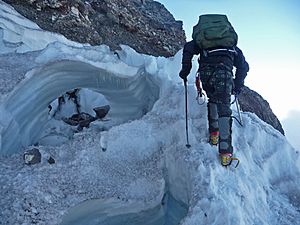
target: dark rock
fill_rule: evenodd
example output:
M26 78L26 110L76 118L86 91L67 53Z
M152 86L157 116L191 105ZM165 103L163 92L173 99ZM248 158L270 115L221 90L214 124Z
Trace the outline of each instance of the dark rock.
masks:
M73 114L70 118L63 118L62 120L66 123L72 126L80 126L81 128L85 127L89 127L89 124L94 121L96 120L96 118L87 113L81 113L77 114Z
M276 129L281 133L284 135L284 131L280 122L270 107L269 103L260 95L256 92L245 86L246 87L243 87L241 92L239 96L239 103L242 111L255 113L259 118L269 124Z
M97 107L93 109L96 113L96 117L99 119L101 119L105 117L109 111L110 110L110 106L108 105L104 105L106 106Z
M23 155L23 157L25 164L30 165L36 164L41 162L41 154L37 148L33 148L33 149L25 151Z
M172 56L180 50L185 42L185 34L183 30L181 21L176 21L170 12L160 3L150 0L145 1L135 0L90 0L88 1L80 0L3 0L12 5L19 13L38 24L42 29L62 34L69 39L82 43L89 43L93 45L107 44L113 50L120 49L119 44L128 45L140 53L149 54L156 56Z
M50 156L48 160L49 165L50 164L54 164L55 162L54 158Z

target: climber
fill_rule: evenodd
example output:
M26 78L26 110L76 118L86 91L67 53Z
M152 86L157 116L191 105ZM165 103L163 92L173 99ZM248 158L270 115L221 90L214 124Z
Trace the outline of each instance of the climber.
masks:
M193 40L186 43L183 49L182 67L179 76L186 82L192 67L192 59L194 55L200 55L198 61L199 65L198 72L203 88L207 94L208 100L207 106L208 110L209 142L213 145L218 145L221 164L224 166L230 165L233 159L232 134L232 112L230 106L231 98L231 94L239 94L244 84L244 80L249 70L249 67L242 52L237 46L237 36L226 15L209 14L200 16L198 24L193 27ZM233 67L236 68L235 76L233 76Z

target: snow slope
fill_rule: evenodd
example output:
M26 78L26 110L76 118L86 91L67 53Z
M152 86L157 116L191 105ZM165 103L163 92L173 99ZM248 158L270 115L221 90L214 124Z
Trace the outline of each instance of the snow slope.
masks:
M69 224L65 222L75 217L72 212L79 214L89 213L95 203L101 210L93 212L93 222L89 216L84 218L85 224L100 224L108 215L103 215L104 203L115 207L108 214L114 216L108 224L141 224L133 221L121 222L122 216L129 212L137 215L162 204L166 191L184 205L188 206L188 211L180 223L185 225L198 224L230 225L234 224L281 225L300 224L300 161L299 152L292 148L285 137L251 113L242 113L244 126L240 127L238 123L233 123L233 144L236 156L240 158L241 164L237 169L231 168L227 170L219 165L216 148L207 144L207 135L206 106L197 104L195 100L196 92L193 85L188 85L190 150L185 147L184 87L178 76L181 58L181 51L174 58L166 58L141 55L125 45L115 54L105 46L92 47L71 42L59 35L43 31L31 22L25 19L0 0L0 80L0 138L0 208L1 224ZM42 163L31 166L24 165L22 158L22 151L39 141L39 135L48 121L47 108L48 104L63 93L75 87L89 88L102 94L107 98L113 108L108 122L100 121L91 124L90 128L74 134L70 140L58 146L46 145L37 145L42 154ZM153 217L158 219L143 221L143 224L169 224L159 217L165 212L159 211ZM47 161L51 155L57 163L50 165ZM103 131L103 126L109 127L108 131ZM105 144L106 151L101 151ZM80 206L78 213L75 206Z

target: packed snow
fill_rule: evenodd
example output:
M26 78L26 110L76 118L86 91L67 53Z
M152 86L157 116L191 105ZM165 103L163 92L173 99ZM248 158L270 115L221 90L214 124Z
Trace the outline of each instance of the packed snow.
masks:
M224 169L218 161L217 148L207 143L207 110L205 104L199 105L195 99L197 94L193 82L193 75L189 76L188 95L188 121L190 148L186 148L184 86L178 76L181 64L181 50L172 58L156 57L140 54L127 46L121 46L121 50L113 52L106 46L92 46L75 43L59 35L43 31L35 24L22 17L8 5L0 1L0 182L0 224L148 224L168 224L197 225L202 224L225 225L239 224L270 225L300 225L300 155L280 133L251 113L242 112L243 126L233 122L233 143L235 154L241 162L237 168ZM89 127L79 130L64 123L49 112L49 105L56 107L57 98L76 87L81 89L79 99L85 112L92 114L92 108L109 103L111 109L104 119L92 122ZM42 155L41 164L25 165L22 152L33 147L38 148ZM70 110L73 103L69 101L63 107L60 115L69 116L75 111ZM237 116L236 108L232 105L233 113ZM49 156L56 162L49 164ZM195 59L193 74L197 67Z

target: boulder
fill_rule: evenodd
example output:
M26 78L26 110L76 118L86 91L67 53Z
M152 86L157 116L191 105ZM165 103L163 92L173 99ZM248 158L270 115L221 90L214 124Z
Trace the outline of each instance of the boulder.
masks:
M63 118L62 120L66 123L72 126L80 126L81 128L85 127L89 127L89 124L94 121L96 120L96 118L87 113L83 113L83 112L78 114L74 114L69 118Z
M93 109L95 111L97 119L101 119L105 117L109 111L110 110L110 106L108 105L104 105L106 106L97 107Z
M25 164L30 165L37 164L41 162L41 155L40 151L36 148L34 148L29 150L28 150L24 152L23 157Z

